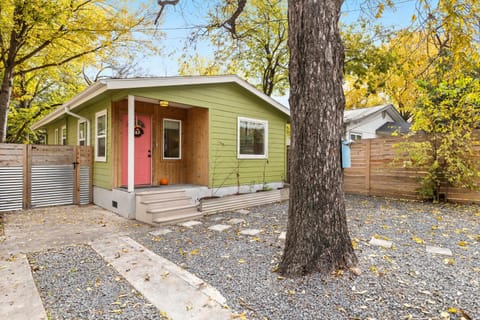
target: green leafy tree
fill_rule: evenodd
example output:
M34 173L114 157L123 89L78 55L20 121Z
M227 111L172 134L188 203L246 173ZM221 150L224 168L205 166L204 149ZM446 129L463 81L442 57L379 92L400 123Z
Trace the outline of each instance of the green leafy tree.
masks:
M387 73L395 62L392 52L385 45L392 35L392 31L380 25L372 25L365 20L362 20L353 25L342 25L342 38L345 48L344 81L344 90L347 109L376 105L384 103L388 101L387 97L384 93L385 82Z
M14 86L10 106L8 124L7 142L16 143L36 143L40 140L36 132L31 131L30 127L36 119L40 118L47 114L82 90L87 85L80 76L81 69L79 65L72 64L68 64L51 70L47 69L20 75L14 78Z
M187 57L182 58L180 73L198 73L202 74L214 72L232 73L237 74L254 84L262 91L269 96L273 94L284 95L288 85L288 54L287 41L288 37L287 10L286 0L248 0L245 5L242 14L238 16L235 22L235 33L231 32L231 27L224 28L226 22L236 11L238 7L234 1L221 2L208 13L208 27L196 33L195 38L201 37L208 39L215 49L213 62L205 59L197 56ZM192 68L191 60L196 61L197 68ZM197 64L203 59L203 64Z
M37 0L4 0L0 8L0 73L1 79L0 102L0 143L6 141L8 111L11 106L12 93L16 90L18 94L24 91L25 95L41 92L50 84L40 84L36 90L33 81L47 78L37 73L49 69L52 73L61 66L70 64L74 62L86 65L92 65L120 49L127 47L131 47L136 44L132 32L135 28L149 21L145 15L140 15L125 4L117 3L113 6L107 0L61 0L57 1ZM15 115L23 112L27 104L23 103L29 98L21 97L19 102L13 106ZM24 86L18 89L14 89L15 85ZM31 114L39 114L36 110ZM12 136L18 135L14 131Z
M474 139L473 131L480 127L480 80L469 77L460 77L454 80L446 80L436 85L424 81L418 85L425 92L414 111L415 122L411 129L420 132L426 137L426 142L404 142L400 144L401 150L406 151L410 159L410 166L427 168L427 174L422 178L419 192L422 197L436 201L440 200L441 189L443 185L463 188L474 189L478 188L478 183L480 176L479 165L473 149L474 145L480 143Z

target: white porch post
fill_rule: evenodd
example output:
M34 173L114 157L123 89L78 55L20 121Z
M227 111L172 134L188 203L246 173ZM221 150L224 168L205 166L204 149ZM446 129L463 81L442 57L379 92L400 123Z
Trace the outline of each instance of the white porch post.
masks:
M135 153L134 148L134 138L135 116L135 101L133 95L128 95L128 149L127 147L128 153L128 192L130 193L134 192L134 157Z

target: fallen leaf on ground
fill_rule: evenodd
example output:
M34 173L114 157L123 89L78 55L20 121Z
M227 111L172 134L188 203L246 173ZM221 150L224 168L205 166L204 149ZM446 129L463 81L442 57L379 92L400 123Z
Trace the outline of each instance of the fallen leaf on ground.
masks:
M353 240L351 241L353 249L356 250L358 249L358 243L355 239L351 239Z
M232 319L247 320L247 318L245 314L243 313L239 313L241 314L234 314L229 317Z
M456 314L457 313L457 309L453 307L451 307L447 310L449 313Z
M459 246L464 247L468 245L468 242L462 241L460 241L456 244Z
M422 244L426 242L422 239L416 236L413 236L411 239L415 242L419 244Z

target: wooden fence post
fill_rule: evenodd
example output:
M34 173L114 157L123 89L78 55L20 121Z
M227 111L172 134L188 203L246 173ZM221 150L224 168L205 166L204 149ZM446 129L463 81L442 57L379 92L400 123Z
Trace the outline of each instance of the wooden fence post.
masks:
M31 209L31 183L32 161L32 145L24 145L23 152L23 209Z
M371 187L370 183L371 169L371 139L366 139L365 142L365 160L366 164L365 177L365 191L366 189L368 195L370 195L370 189Z
M74 173L73 194L73 204L78 205L80 204L80 154L80 150L78 146L74 146L73 153L74 169Z

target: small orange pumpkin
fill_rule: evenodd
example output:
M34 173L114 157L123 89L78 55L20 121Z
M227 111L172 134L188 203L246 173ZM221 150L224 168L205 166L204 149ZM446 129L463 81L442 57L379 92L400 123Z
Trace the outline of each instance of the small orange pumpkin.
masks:
M164 178L161 178L160 181L160 185L168 185L168 179Z

